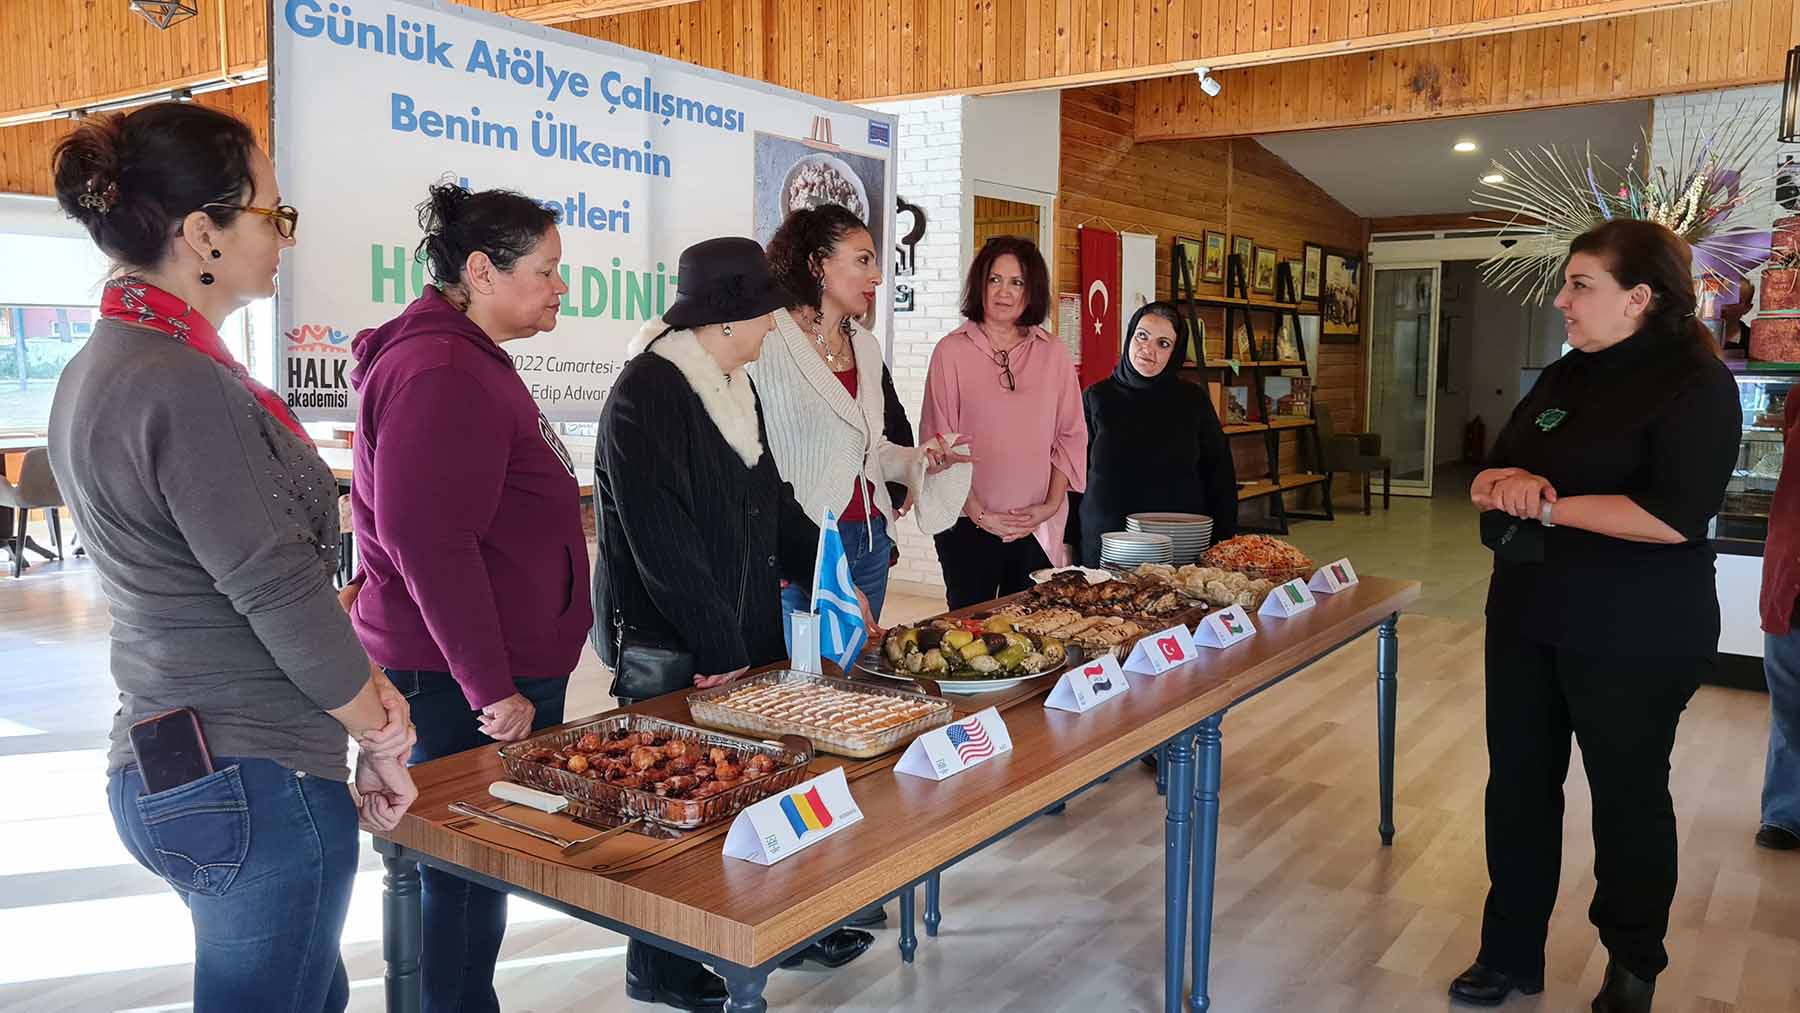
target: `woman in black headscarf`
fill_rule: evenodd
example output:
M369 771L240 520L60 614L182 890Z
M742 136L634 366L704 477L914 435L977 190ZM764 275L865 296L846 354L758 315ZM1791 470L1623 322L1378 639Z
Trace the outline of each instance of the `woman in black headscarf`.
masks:
M1235 534L1238 508L1234 467L1223 428L1203 387L1180 380L1179 368L1186 359L1187 325L1172 303L1158 301L1142 306L1130 320L1121 356L1111 376L1092 385L1082 394L1088 430L1088 485L1079 509L1080 559L1084 565L1099 566L1102 533L1124 530L1127 514L1152 511L1190 512L1212 517L1215 542Z

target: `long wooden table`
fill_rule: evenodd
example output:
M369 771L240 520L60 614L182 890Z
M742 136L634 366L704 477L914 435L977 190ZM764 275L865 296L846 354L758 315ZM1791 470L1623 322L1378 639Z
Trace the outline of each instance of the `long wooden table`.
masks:
M388 1009L408 1013L419 1009L420 908L418 863L432 866L711 964L728 983L730 1012L765 1011L762 989L775 966L869 905L899 894L905 956L916 886L1146 753L1160 750L1166 783L1165 1010L1181 1010L1189 957L1195 973L1187 1009L1206 1011L1220 786L1221 721L1227 711L1378 627L1377 726L1381 842L1391 844L1398 613L1421 593L1417 582L1368 577L1291 620L1257 618L1257 636L1154 678L1130 675L1131 691L1079 716L1040 705L1053 680L1041 679L1031 692L1003 694L1014 750L940 783L892 773L898 753L866 762L820 756L813 773L843 765L864 820L769 868L723 857L724 825L664 840L624 833L566 858L554 846L447 811L453 801L492 806L485 787L506 777L494 747L479 749L414 767L420 797L396 829L376 842L385 862L384 935ZM684 694L672 694L627 710L689 721ZM957 700L959 711L973 711L995 701L978 696ZM563 837L593 833L569 821ZM1191 952L1188 938L1190 885L1193 898Z

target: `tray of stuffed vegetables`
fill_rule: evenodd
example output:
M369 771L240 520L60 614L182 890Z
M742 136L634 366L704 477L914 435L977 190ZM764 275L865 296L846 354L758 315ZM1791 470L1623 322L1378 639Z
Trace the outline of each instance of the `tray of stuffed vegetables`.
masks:
M1057 674L1085 659L1080 649L1056 638L1026 633L1015 628L1011 616L993 616L984 619L941 617L908 626L890 628L879 647L866 652L858 661L859 669L888 678L910 680L919 678L933 680L943 692L967 694L991 692L1010 688L1029 680Z

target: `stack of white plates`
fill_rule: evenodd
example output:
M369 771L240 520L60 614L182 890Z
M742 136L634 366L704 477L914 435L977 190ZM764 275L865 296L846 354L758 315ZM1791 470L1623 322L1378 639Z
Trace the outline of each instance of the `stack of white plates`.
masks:
M1144 563L1172 564L1175 556L1175 545L1167 535L1125 531L1102 533L1101 559L1102 563L1125 568L1133 568Z
M1131 532L1164 535L1172 541L1174 556L1173 563L1179 565L1192 564L1210 545L1214 521L1208 516L1188 513L1151 512L1131 514L1127 518L1127 530Z

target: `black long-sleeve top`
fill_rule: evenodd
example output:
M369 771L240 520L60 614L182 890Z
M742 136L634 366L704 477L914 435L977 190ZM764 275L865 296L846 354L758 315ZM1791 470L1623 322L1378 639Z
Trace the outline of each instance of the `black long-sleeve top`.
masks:
M616 621L632 628L634 640L689 650L701 675L775 662L786 656L779 600L779 579L811 586L819 533L779 474L765 445L755 467L746 467L677 366L649 352L631 359L611 390L601 415L595 462L595 496L599 545L594 576L594 645L604 663L616 667ZM759 437L763 429L760 401L756 410Z
M1718 510L1736 458L1741 423L1736 384L1721 360L1677 327L1644 330L1609 348L1593 353L1572 351L1546 369L1499 433L1489 467L1518 467L1549 480L1560 499L1586 495L1623 495L1682 535L1680 544L1635 542L1558 525L1544 530L1544 561L1517 564L1497 557L1486 606L1490 629L1573 650L1607 654L1697 656L1714 653L1720 629L1713 552L1707 540L1708 521Z
M897 392L888 367L884 365L881 373L884 402L884 436L888 442L897 446L915 447L913 431ZM887 485L891 501L896 507L905 502L909 490L903 483L889 482Z
M1092 384L1082 395L1088 430L1088 484L1079 506L1080 562L1090 566L1100 565L1101 534L1125 529L1127 514L1153 511L1191 512L1212 517L1214 542L1234 536L1238 513L1235 470L1226 436L1206 392L1197 385L1178 380L1146 388L1130 388L1113 376Z

